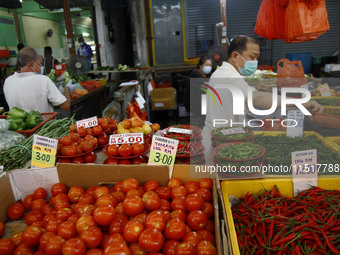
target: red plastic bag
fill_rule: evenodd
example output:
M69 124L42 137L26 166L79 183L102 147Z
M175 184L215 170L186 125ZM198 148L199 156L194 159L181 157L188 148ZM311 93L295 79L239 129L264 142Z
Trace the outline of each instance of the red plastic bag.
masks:
M314 40L330 29L328 21L327 11L324 0L290 0L288 5L286 9L285 22L285 41L289 43L308 41Z
M277 85L280 87L299 87L308 83L304 76L304 70L301 61L290 61L287 59L282 59L278 61L277 66ZM283 64L282 66L280 65Z
M286 6L288 2L280 0L263 0L259 10L255 27L255 34L263 37L269 39L285 39L285 14Z
M131 103L127 106L126 112L131 120L132 117L136 117L144 121L146 121L147 114L146 111L142 112L140 108L137 103L138 102L132 102L134 103L129 102Z

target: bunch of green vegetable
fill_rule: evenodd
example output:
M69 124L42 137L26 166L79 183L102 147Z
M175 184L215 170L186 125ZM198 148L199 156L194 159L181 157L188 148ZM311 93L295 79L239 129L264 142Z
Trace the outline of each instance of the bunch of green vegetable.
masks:
M120 71L124 71L129 69L130 67L126 65L119 64L118 67L118 69L116 70Z
M328 97L324 98L315 98L314 100L318 102L320 104L326 106L340 106L340 97L333 97L327 98Z
M64 73L65 77L65 80L63 82L63 86L64 86L71 80L72 80L72 84L74 84L78 82L83 82L88 80L88 76L86 74L78 73L75 72L71 69L67 69Z
M252 159L259 156L263 151L262 147L256 144L250 143L230 143L223 147L218 150L217 154L221 157L227 159L237 160L241 160Z
M46 75L55 83L57 83L57 79L56 72L54 69L51 69L50 73Z
M2 165L6 171L18 168L22 168L31 158L32 150L33 139L33 135L27 138L19 144L8 149L1 151L0 156L0 165ZM35 134L46 137L51 138L60 138L68 134L70 125L75 123L74 117L70 118L67 118L55 120L51 120L41 127Z
M33 110L28 113L25 111L17 107L13 107L10 111L6 113L9 116L5 119L10 123L9 130L18 131L27 129L31 129L39 124L43 121L41 115L41 113L37 111L33 111Z

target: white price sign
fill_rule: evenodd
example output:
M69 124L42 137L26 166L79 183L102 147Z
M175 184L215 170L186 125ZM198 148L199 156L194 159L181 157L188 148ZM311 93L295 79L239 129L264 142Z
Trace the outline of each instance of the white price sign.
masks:
M109 144L118 144L131 143L131 144L135 143L139 143L143 144L144 142L144 134L142 133L128 133L126 134L118 134L110 135Z
M77 128L82 127L86 128L93 127L98 125L98 120L96 116L94 117L93 117L86 119L81 120L76 122Z
M292 160L292 175L294 187L294 196L300 192L304 190L308 189L312 186L317 186L318 171L317 160L317 152L316 148L311 150L299 151L292 152L291 156Z
M169 132L176 133L187 134L191 134L192 132L192 130L188 129L175 128L171 127L168 131Z
M300 137L303 135L304 121L304 114L299 110L289 110L287 115L288 122L287 126L286 135L289 137Z
M220 132L224 135L229 135L241 133L246 133L246 131L242 128L230 128L228 129L222 129Z

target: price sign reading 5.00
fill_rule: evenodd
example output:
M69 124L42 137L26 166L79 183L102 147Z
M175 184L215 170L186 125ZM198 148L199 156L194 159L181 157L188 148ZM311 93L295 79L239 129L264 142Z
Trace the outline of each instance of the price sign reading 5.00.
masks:
M86 119L81 120L76 122L77 128L82 127L86 128L93 127L98 125L98 120L96 116L94 117L93 117Z
M110 144L117 144L132 143L130 144L137 143L144 143L144 137L143 133L129 133L125 134L118 134L110 135L109 145Z

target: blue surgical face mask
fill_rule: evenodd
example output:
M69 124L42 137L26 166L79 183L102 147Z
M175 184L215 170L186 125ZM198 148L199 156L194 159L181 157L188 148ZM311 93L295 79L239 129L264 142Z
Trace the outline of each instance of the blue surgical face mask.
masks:
M80 42L80 46L83 46L85 44L82 42Z
M43 76L44 72L44 65L43 67L42 65L40 74L42 74Z
M258 65L258 61L256 60L253 61L247 60L244 59L241 54L239 54L244 61L245 61L244 66L243 68L239 67L239 69L242 75L247 76L249 76L253 74L257 69Z
M209 74L211 72L212 68L211 66L203 66L203 70L202 68L204 74Z

